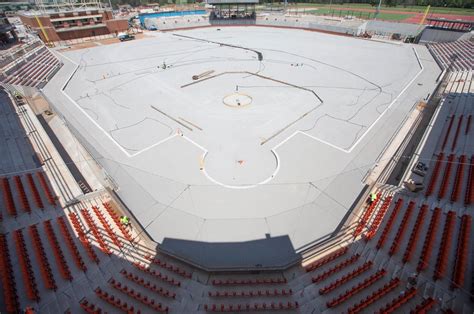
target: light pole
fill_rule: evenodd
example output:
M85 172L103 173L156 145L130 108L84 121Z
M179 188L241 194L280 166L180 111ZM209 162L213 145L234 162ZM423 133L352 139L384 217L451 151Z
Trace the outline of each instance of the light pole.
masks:
M374 19L377 18L377 17L380 12L381 8L382 0L379 0L379 1L376 11Z

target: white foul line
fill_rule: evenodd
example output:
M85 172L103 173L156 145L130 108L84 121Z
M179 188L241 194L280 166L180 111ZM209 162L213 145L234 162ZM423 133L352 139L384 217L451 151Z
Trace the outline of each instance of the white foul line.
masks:
M246 189L265 184L272 180L278 173L281 165L279 156L276 151L279 147L298 134L302 134L331 147L345 153L351 153L355 147L359 144L375 125L414 82L423 71L424 67L415 48L412 47L415 55L420 65L421 69L403 89L398 95L370 126L357 140L349 149L345 149L326 141L302 131L298 130L272 148L271 151L274 155L276 160L276 166L275 170L270 177L258 183L250 185L241 185L237 186L225 184L216 180L207 173L204 166L202 167L202 171L207 178L212 182L223 187L235 189ZM132 158L153 148L179 135L176 133L164 139L133 154L131 154L125 149L106 131L80 106L63 90L74 74L74 70L65 82L61 90L64 96L80 110L96 127L104 133L106 137L114 143L128 158ZM209 151L183 134L181 134L182 137L203 151L202 159L203 163ZM60 55L76 66L76 69L80 66L62 53L56 52Z

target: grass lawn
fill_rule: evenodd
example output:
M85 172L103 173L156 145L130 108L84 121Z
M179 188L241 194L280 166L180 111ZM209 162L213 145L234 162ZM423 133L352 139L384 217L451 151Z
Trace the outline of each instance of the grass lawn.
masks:
M382 12L378 14L377 19L387 20L394 21L399 21L404 20L414 15L412 14L407 14L389 13L385 13L383 10Z

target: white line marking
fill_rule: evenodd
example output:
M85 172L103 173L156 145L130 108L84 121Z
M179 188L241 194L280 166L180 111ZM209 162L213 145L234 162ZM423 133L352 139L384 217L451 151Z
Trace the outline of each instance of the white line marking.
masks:
M303 134L315 140L331 147L345 153L351 153L356 146L358 145L377 123L401 96L413 83L424 70L422 63L415 48L412 47L415 55L421 67L420 71L416 74L384 111L378 117L364 133L349 149L345 149L326 141L302 131L298 130L276 145L270 150L275 156L277 164L275 170L270 177L258 183L249 185L239 185L237 186L225 184L216 180L207 173L204 164L205 159L209 151L205 148L183 134L181 136L204 152L202 156L203 166L202 172L211 182L224 187L234 189L246 189L253 188L257 186L265 184L272 180L278 173L281 165L280 158L276 150L285 143L298 134ZM73 71L62 87L61 91L65 97L70 100L94 125L105 134L107 138L111 140L127 157L132 158L153 148L179 135L178 134L174 134L158 142L135 153L131 154L126 150L106 131L80 106L64 91L67 82L71 79L75 72ZM64 58L79 67L79 65L62 53L56 52Z
M110 133L105 130L101 127L97 121L96 121L80 106L64 91L65 87L68 82L72 77L75 72L74 70L64 83L61 89L62 94L80 110L96 127L104 133L106 137L114 143L126 156L130 158L134 157L155 147L173 138L178 135L176 133L157 142L133 154L131 154L118 143L110 134ZM58 52L57 53L72 63L76 65L76 70L80 65L76 63L69 58Z

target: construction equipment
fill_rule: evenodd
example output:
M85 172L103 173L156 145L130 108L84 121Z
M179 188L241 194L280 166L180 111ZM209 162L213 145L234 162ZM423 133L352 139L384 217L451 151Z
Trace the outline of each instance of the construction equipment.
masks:
M202 78L210 75L216 71L213 70L208 70L210 71L206 71L202 73L195 75L192 76L193 81L194 80L198 80Z

